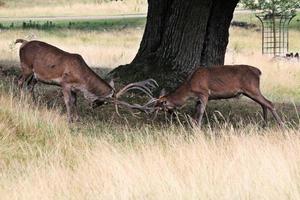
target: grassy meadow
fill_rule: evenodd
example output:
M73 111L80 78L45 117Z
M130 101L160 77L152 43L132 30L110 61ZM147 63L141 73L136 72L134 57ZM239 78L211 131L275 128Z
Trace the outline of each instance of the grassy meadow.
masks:
M279 130L270 114L268 128L262 129L261 107L246 98L209 102L202 128L188 126L188 115L193 112L194 103L190 102L177 116L171 119L161 114L154 122L150 116L142 114L137 118L132 116L125 110L121 110L122 118L115 114L113 106L109 105L92 110L81 96L78 102L80 121L71 125L67 124L66 113L60 88L39 84L36 88L36 93L39 97L39 104L34 104L28 94L21 95L16 87L15 80L19 73L18 45L13 44L16 38L36 39L48 42L67 51L79 53L94 70L103 77L111 70L119 65L130 62L136 54L143 32L145 19L136 18L128 20L76 21L74 27L68 27L70 22L54 22L59 27L43 29L31 28L24 29L16 23L13 28L3 28L0 33L0 199L147 199L300 199L300 116L300 63L294 60L274 59L260 55L260 33L257 28L247 29L232 27L230 31L230 40L226 57L226 64L250 64L262 70L261 87L263 94L274 103L286 126ZM36 7L50 10L54 16L59 7L70 6L64 14L76 12L74 5L93 7L98 4L104 10L113 4L130 6L122 9L122 13L131 12L134 5L144 5L144 1L137 1L110 2L86 0L77 0L72 7L67 0L55 0L60 2L59 6L48 1L35 0ZM6 3L0 8L0 15L11 16L27 5L25 0L19 1L2 1ZM300 31L294 27L290 33L291 51L300 51ZM33 11L31 15L43 15L38 11ZM27 16L26 9L19 16ZM8 14L2 13L4 8ZM52 5L46 7L46 2ZM234 16L238 19L244 17Z
M0 17L12 17L47 16L82 16L86 15L90 16L97 15L111 15L122 14L145 13L147 10L147 0L120 0L116 1L100 0L54 0L34 0L30 1L26 0L0 0Z

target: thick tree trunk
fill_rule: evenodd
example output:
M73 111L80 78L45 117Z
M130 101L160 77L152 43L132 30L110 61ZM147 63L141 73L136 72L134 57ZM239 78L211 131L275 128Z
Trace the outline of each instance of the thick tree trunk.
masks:
M204 49L201 56L201 65L206 66L210 66L215 65L224 64L226 49L228 43L229 33L229 29L235 7L238 2L237 0L225 0L227 1L219 0L215 0L212 8L210 18L207 24L206 36L204 43Z
M170 89L175 87L180 83L197 67L201 65L208 66L224 63L224 57L228 41L228 32L234 9L239 0L191 0L187 1L183 0L148 0L148 12L147 21L143 38L141 42L139 51L131 64L121 66L112 71L110 75L125 82L138 81L147 78L155 78L162 86Z

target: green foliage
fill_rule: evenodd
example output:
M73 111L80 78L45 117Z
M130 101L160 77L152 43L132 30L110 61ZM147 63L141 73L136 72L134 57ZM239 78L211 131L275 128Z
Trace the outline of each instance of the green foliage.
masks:
M297 8L300 8L300 1L298 0L241 0L241 4L246 8L258 10L261 10L266 13L271 14L277 14L288 13L292 12L293 13L295 12Z

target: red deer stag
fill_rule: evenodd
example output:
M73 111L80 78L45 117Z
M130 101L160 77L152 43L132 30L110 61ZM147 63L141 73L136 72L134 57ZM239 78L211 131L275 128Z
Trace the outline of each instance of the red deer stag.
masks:
M77 116L77 112L73 113L73 111L76 107L76 92L81 91L84 95L85 98L95 106L97 106L110 101L115 103L117 111L117 105L121 105L126 106L132 109L138 109L143 111L147 111L147 107L142 106L138 104L131 105L131 104L118 100L119 97L130 90L136 89L141 91L152 97L151 88L157 86L157 83L152 79L147 79L149 80L129 84L118 92L115 91L113 83L109 84L101 78L88 66L80 55L66 52L56 47L41 41L28 41L21 39L17 39L15 43L22 43L19 53L21 65L21 74L18 80L18 84L19 88L22 88L26 80L28 80L28 85L31 85L30 91L34 99L34 87L37 82L41 82L62 87L62 90L67 110L68 119L71 123Z
M161 95L155 105L156 111L162 110L169 111L182 106L188 98L192 97L197 99L196 110L194 118L196 124L201 125L201 122L206 105L209 100L227 99L237 97L242 94L250 98L262 106L263 113L263 117L266 125L267 119L267 109L271 112L279 125L283 127L283 123L277 113L272 103L262 95L259 87L261 71L253 66L243 65L228 65L224 66L217 66L209 68L199 68L179 87L173 92L166 95Z

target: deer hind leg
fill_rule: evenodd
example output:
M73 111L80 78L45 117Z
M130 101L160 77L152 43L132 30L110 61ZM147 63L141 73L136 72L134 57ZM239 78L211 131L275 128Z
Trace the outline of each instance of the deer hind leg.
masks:
M33 73L32 69L30 68L26 65L22 63L21 66L21 72L22 70L21 74L18 79L18 86L21 90L22 89L25 82Z
M268 113L267 114L268 109L265 105L261 105L263 111L263 115L264 123L263 127L266 127L267 123L267 119Z
M208 99L208 97L201 95L199 95L196 105L194 118L195 122L198 126L201 126L201 124L203 116L206 106Z
M253 100L261 105L263 110L263 116L266 124L267 122L267 110L269 110L272 114L275 119L279 125L280 126L282 127L283 125L283 123L281 119L277 113L275 108L271 101L267 100L260 92L259 90L258 92L254 93L247 93L246 96L247 96Z
M33 101L36 102L36 100L34 92L34 88L38 81L37 80L34 76L33 74L30 79L27 83L27 88L31 94Z

